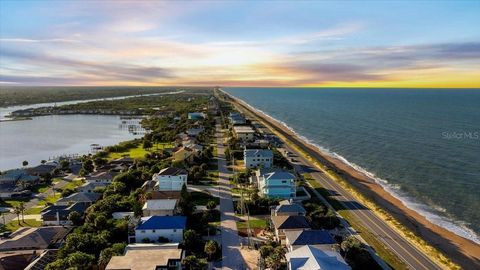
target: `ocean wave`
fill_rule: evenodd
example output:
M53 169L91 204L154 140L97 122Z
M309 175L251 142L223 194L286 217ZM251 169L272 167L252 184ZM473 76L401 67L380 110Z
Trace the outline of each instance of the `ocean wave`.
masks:
M401 185L390 183L386 180L376 176L375 174L356 164L347 160L345 157L320 145L319 145L310 139L298 133L291 127L284 122L271 116L267 113L259 109L252 106L243 100L235 96L235 99L239 100L254 111L258 112L279 123L303 141L317 149L322 153L341 161L350 167L372 179L393 196L402 202L407 207L425 217L429 221L460 236L473 241L478 244L480 244L480 236L468 227L468 223L446 216L442 216L436 213L437 212L448 214L446 210L439 206L425 204L401 191ZM234 96L228 93L229 96Z

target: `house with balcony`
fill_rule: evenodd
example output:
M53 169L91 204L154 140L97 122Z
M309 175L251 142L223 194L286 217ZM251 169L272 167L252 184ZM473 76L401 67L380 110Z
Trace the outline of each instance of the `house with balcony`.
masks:
M254 176L252 176L250 181L255 185L257 185L261 195L270 198L284 198L286 199L295 198L296 194L296 186L295 181L296 177L288 171L281 169L263 168L259 168L256 172Z
M162 169L159 173L154 174L152 180L157 182L154 189L161 191L180 191L183 185L187 183L188 172L184 169L172 167Z
M268 168L272 167L273 161L273 154L272 150L268 149L245 149L244 152L244 163L246 168L249 169L255 168L259 167Z

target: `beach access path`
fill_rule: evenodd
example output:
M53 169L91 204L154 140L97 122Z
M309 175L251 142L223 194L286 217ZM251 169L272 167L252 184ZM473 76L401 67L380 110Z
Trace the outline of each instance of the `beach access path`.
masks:
M388 248L406 264L410 269L443 269L436 263L423 253L424 252L416 247L372 211L366 207L338 183L319 170L312 161L306 159L300 152L286 144L286 149L291 152L296 154L296 158L300 164L313 169L310 173L313 179L317 181L334 196L334 198L343 203L346 211L360 221L363 226L372 233ZM306 152L312 157L320 161L324 159L315 151L306 146L306 144L288 131L278 123L264 115L255 111L238 101L234 102L240 110L252 116L265 124L274 132L288 139L290 143Z
M240 238L238 234L236 223L237 219L234 212L234 208L232 198L231 187L229 179L232 174L228 169L225 154L225 149L223 144L224 134L221 125L217 120L216 130L217 150L218 157L219 185L220 208L221 216L221 229L222 261L222 269L231 269L233 270L246 268L240 250Z

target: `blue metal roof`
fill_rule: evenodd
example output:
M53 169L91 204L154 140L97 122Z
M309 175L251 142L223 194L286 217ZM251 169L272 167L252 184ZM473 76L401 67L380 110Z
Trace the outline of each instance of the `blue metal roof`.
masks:
M165 229L184 229L186 226L186 217L182 216L152 216L148 217L142 218L142 222L141 224L137 226L136 230L142 230Z

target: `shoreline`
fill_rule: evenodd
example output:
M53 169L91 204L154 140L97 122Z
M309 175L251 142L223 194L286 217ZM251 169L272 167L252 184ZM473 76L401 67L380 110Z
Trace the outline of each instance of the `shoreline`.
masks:
M454 262L460 264L463 268L480 267L480 246L471 240L462 237L447 229L433 223L418 212L408 207L402 201L387 190L374 179L363 172L354 168L347 162L327 153L317 146L308 142L308 140L295 133L283 123L254 108L247 103L221 90L227 95L237 104L267 123L307 154L328 167L334 169L337 173L343 177L345 181L363 196L377 205L400 222L402 226L414 233L429 244L445 254Z

